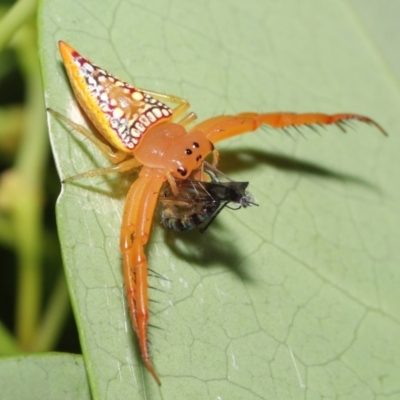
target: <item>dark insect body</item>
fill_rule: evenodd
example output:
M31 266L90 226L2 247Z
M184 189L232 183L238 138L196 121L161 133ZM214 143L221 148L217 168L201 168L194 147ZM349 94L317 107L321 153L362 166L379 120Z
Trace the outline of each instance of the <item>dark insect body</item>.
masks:
M169 185L166 186L159 199L163 206L161 213L162 223L168 228L175 231L183 231L198 228L203 233L225 207L236 209L256 205L252 195L246 191L249 183L232 181L214 167L208 164L202 174L202 180L192 179L180 180L176 180L178 193L175 197ZM224 182L220 181L217 175L223 175L230 181ZM231 207L229 203L233 203L237 207Z

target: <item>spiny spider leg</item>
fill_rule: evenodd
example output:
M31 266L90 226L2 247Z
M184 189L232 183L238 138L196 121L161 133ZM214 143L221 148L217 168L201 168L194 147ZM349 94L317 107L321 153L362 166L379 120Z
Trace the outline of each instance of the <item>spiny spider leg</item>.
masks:
M190 132L201 130L209 140L214 143L227 139L233 136L253 131L264 124L276 128L285 128L295 126L319 124L325 125L334 124L349 120L358 120L373 125L378 128L382 134L387 135L385 131L381 126L371 119L367 117L351 113L330 115L319 113L309 113L301 114L282 112L276 113L259 114L255 113L243 113L231 116L225 116L213 117L198 124L191 129Z

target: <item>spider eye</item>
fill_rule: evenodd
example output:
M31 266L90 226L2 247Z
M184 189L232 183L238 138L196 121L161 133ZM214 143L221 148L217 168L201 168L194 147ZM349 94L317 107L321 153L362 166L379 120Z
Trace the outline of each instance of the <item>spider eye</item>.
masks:
M197 142L193 142L192 147L195 148L199 148L200 147L198 143Z
M196 158L197 163L200 159L201 161L202 155L200 155L196 157Z
M187 171L185 168L181 167L180 166L177 170L177 172L181 174L184 178L185 175L186 177Z
M185 152L185 154L190 155L192 154L192 150L188 149L186 149Z

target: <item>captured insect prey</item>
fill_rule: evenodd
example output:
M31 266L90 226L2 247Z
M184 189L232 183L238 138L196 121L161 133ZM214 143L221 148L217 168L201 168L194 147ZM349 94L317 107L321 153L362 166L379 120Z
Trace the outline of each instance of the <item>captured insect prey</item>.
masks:
M378 124L368 117L350 113L333 114L311 113L299 114L288 112L260 113L249 112L232 115L215 116L189 127L197 118L196 114L188 111L190 106L187 101L176 96L153 92L135 87L117 78L91 62L66 43L60 40L59 48L69 80L77 101L96 129L96 133L49 108L50 113L92 142L113 165L97 170L89 171L63 181L68 182L76 179L141 168L137 179L133 181L126 198L121 225L120 246L127 302L132 326L138 338L140 351L144 364L157 383L162 384L153 366L148 343L149 309L148 282L148 265L144 249L150 236L155 209L159 198L164 205L163 218L168 227L179 230L192 228L204 223L206 228L224 207L231 203L243 208L254 204L252 196L246 192L247 182L220 182L220 177L204 163L207 156L211 155L213 168L218 164L218 153L214 146L220 141L255 130L262 126L279 129L314 125L338 125L343 131L346 121L354 120L375 126L381 133L387 134ZM193 177L193 172L204 168L206 179Z
M234 210L245 207L256 205L252 195L246 191L249 182L237 182L233 181L220 171L208 163L204 162L205 167L203 171L196 171L192 176L185 180L177 179L176 182L179 193L175 196L173 193L170 185L166 184L160 195L159 199L162 204L161 218L164 225L168 228L175 231L183 231L198 228L201 233L205 231L224 208L227 207ZM222 176L230 181L227 182L221 182L217 176ZM234 204L234 207L229 206L230 202Z

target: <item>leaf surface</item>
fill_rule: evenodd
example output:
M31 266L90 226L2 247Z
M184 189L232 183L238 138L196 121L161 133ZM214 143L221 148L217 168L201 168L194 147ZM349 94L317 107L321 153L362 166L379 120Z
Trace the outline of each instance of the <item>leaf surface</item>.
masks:
M237 181L247 181L260 207L223 212L203 236L196 232L177 234L164 231L156 220L147 252L150 268L167 279L150 278L150 285L163 291L151 290L152 323L162 329L150 328L152 358L163 384L159 389L142 365L126 311L118 241L122 206L132 175L95 178L64 186L57 209L65 266L94 399L142 398L307 399L337 398L348 399L396 398L399 393L399 280L399 191L398 178L400 145L398 116L399 92L371 27L365 24L356 3L312 1L146 2L133 1L69 3L58 0L45 3L42 12L42 56L48 105L77 121L76 108L57 49L57 40L65 40L98 65L125 80L149 90L175 94L189 100L200 121L216 115L248 111L355 112L374 118L390 133L386 139L373 127L354 122L345 135L337 127L285 132L265 129L220 143L220 169ZM96 149L76 134L72 134L59 122L50 117L51 139L61 178L108 165Z
M54 353L49 354L20 356L3 358L0 363L0 385L2 389L0 397L4 400L34 400L39 399L44 400L48 399L83 400L91 400L89 386L85 371L85 367L81 356L68 354Z

